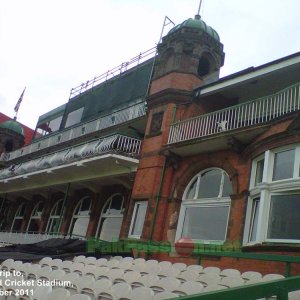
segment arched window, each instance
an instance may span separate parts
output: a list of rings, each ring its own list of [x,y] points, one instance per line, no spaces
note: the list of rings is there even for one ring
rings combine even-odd
[[[17,210],[12,224],[11,231],[13,232],[17,231],[21,231],[22,223],[24,218],[25,212],[25,203],[21,203],[23,204],[20,204]]]
[[[101,240],[110,241],[114,241],[119,239],[119,236],[123,219],[124,207],[124,196],[120,194],[114,194],[107,200],[102,210],[97,230],[97,235]]]
[[[85,237],[86,235],[87,230],[90,218],[91,204],[91,198],[89,197],[85,197],[81,199],[77,205],[74,210],[73,215],[69,229],[69,233],[70,237]]]
[[[64,210],[63,207],[63,199],[59,199],[54,205],[51,211],[46,229],[46,232],[49,233],[59,233],[60,228],[61,224],[62,218],[61,219]]]
[[[176,240],[179,240],[180,238],[187,237],[193,240],[203,242],[221,242],[225,241],[231,201],[229,196],[231,192],[231,184],[228,176],[224,170],[214,168],[206,170],[199,173],[190,181],[184,193],[179,217],[176,235]]]
[[[41,201],[37,203],[33,209],[31,215],[27,228],[27,232],[38,232],[40,228],[40,224],[43,211],[43,204]]]

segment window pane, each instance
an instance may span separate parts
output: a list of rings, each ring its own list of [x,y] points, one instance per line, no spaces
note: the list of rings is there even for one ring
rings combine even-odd
[[[184,221],[182,233],[181,237],[188,237],[192,239],[203,240],[209,240],[224,241],[226,237],[226,231],[228,219],[229,210],[229,206],[216,206],[212,207],[188,207],[186,208]]]
[[[67,120],[65,126],[65,128],[76,124],[80,122],[81,120],[82,115],[83,111],[83,107],[81,108],[76,110],[68,114]]]
[[[257,161],[256,171],[255,180],[255,184],[261,183],[263,178],[264,161],[264,159]]]
[[[89,218],[87,217],[82,217],[80,218],[76,218],[73,220],[74,224],[73,230],[72,231],[72,235],[84,237],[86,236],[86,234],[89,222]]]
[[[197,183],[198,178],[196,178],[193,183],[192,183],[186,196],[186,199],[194,199],[195,195],[195,194]]]
[[[119,239],[119,236],[123,219],[123,217],[106,217],[103,222],[100,235],[100,240],[111,241],[115,241]]]
[[[273,180],[278,180],[282,179],[291,178],[293,177],[294,161],[295,153],[295,149],[292,149],[287,151],[281,152],[275,154],[274,167],[273,176]]]
[[[60,116],[50,121],[49,126],[49,132],[53,132],[58,130],[60,127],[61,122],[62,120],[62,116]]]
[[[250,230],[249,237],[249,241],[254,241],[256,240],[257,230],[258,218],[259,212],[260,200],[261,199],[257,198],[253,200],[253,203],[251,217]]]
[[[296,195],[273,195],[271,198],[270,212],[268,228],[268,238],[273,239],[291,239],[300,240],[300,220],[299,216],[300,206],[300,194]]]
[[[210,198],[217,197],[219,196],[222,173],[221,170],[210,170],[210,171],[203,173],[200,179],[200,184],[198,196],[200,198]]]
[[[222,196],[225,197],[229,197],[232,192],[232,185],[228,175],[224,172],[224,180],[223,189]]]
[[[143,228],[146,212],[147,206],[147,202],[143,203],[136,203],[136,207],[135,214],[133,217],[133,221],[132,228],[130,235],[141,236]]]

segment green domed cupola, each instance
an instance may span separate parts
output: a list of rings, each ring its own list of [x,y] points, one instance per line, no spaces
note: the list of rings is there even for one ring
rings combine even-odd
[[[168,32],[168,36],[169,35],[177,31],[182,29],[186,29],[187,31],[191,30],[195,30],[204,32],[206,33],[214,39],[219,42],[220,42],[220,39],[218,34],[213,28],[209,26],[201,19],[200,15],[195,15],[195,18],[190,18],[179,24],[173,28]]]
[[[192,74],[202,81],[201,85],[213,82],[219,79],[220,68],[224,63],[224,59],[225,55],[223,51],[223,47],[218,34],[214,29],[206,24],[201,18],[198,13],[194,18],[190,18],[184,21],[170,30],[167,35],[163,37],[161,42],[158,46],[158,54],[156,58],[154,74],[153,79],[155,80],[172,72],[188,74]]]
[[[24,131],[22,126],[15,120],[9,120],[0,124],[0,128],[3,129],[5,129],[19,135],[22,135],[24,138]]]
[[[15,120],[17,119],[13,119],[13,120],[4,121],[4,122],[0,124],[0,154],[4,152],[10,152],[15,150],[18,149],[23,146],[25,138],[24,131],[22,125]]]

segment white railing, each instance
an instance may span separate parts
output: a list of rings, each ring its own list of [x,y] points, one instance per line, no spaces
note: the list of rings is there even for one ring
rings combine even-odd
[[[110,114],[79,125],[62,131],[43,138],[29,145],[17,150],[7,153],[2,154],[0,158],[1,161],[9,161],[28,154],[68,141],[106,128],[124,123],[131,120],[144,116],[146,113],[146,107],[145,102],[142,102],[126,108],[122,110],[116,111]]]
[[[5,168],[0,170],[0,180],[41,170],[62,165],[81,160],[91,157],[104,154],[110,152],[117,152],[135,157],[139,155],[141,144],[141,140],[118,134],[109,136],[90,141],[86,143],[71,147],[31,160]]]
[[[133,67],[138,65],[143,62],[152,57],[156,54],[156,47],[154,47],[142,53],[141,53],[128,61],[124,62],[118,66],[114,68],[109,70],[101,75],[97,76],[92,79],[85,82],[76,87],[71,89],[69,99],[70,99],[88,90],[101,83],[106,81],[111,78],[123,73],[123,72],[127,71],[128,67]]]
[[[300,109],[300,84],[295,85],[287,88],[275,94],[254,100],[234,106],[229,107],[225,109],[217,111],[187,120],[177,122],[171,125],[169,135],[168,144],[172,144],[178,142],[190,140],[236,129],[264,123]]]

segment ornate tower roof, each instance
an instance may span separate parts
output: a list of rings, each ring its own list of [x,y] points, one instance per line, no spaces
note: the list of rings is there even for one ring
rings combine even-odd
[[[0,129],[5,129],[16,134],[20,135],[24,137],[24,131],[22,126],[15,120],[9,120],[0,124]]]

